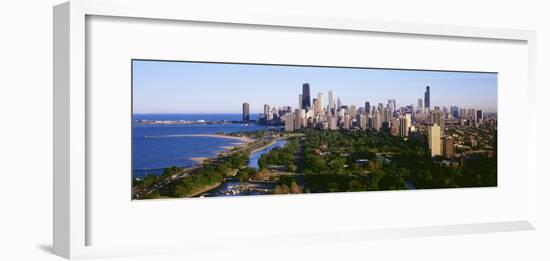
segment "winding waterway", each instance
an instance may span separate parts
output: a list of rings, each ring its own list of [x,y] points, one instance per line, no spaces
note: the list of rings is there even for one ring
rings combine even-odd
[[[248,167],[252,168],[259,169],[259,167],[258,162],[261,156],[267,153],[273,149],[279,147],[284,147],[288,141],[284,140],[278,140],[276,141],[265,148],[256,151],[250,154]]]

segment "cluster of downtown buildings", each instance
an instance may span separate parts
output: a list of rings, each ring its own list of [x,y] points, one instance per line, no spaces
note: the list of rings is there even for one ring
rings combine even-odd
[[[411,135],[422,132],[427,133],[429,146],[432,156],[442,156],[449,159],[454,157],[454,151],[456,135],[445,135],[445,125],[455,125],[461,127],[476,127],[484,121],[483,110],[471,108],[460,108],[451,105],[450,110],[446,107],[430,106],[430,86],[425,86],[424,99],[419,98],[416,106],[412,105],[397,108],[396,99],[389,99],[386,105],[380,103],[371,105],[369,101],[364,102],[364,106],[349,105],[343,104],[339,97],[335,99],[334,91],[328,91],[328,104],[323,107],[323,94],[319,92],[315,98],[311,99],[309,83],[303,83],[302,92],[298,97],[298,108],[292,110],[292,106],[283,106],[279,108],[265,104],[263,112],[258,120],[259,124],[276,125],[284,125],[286,131],[293,131],[305,128],[312,128],[329,130],[348,129],[371,129],[389,133],[400,136],[406,139]],[[250,119],[250,107],[249,103],[243,103],[243,122],[248,123]],[[496,127],[496,117],[493,122]]]

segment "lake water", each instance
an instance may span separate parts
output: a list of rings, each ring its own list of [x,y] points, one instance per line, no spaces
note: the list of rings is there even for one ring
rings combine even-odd
[[[282,147],[288,142],[285,140],[278,140],[269,146],[261,150],[256,151],[250,155],[248,167],[252,168],[259,169],[259,167],[258,162],[261,156],[267,153],[273,149],[277,147]]]
[[[242,114],[135,114],[133,118],[132,141],[132,154],[133,176],[137,177],[141,177],[148,174],[162,174],[164,168],[172,166],[187,167],[197,164],[190,158],[199,157],[208,157],[217,155],[226,146],[233,146],[239,142],[233,139],[209,137],[178,137],[173,135],[194,134],[206,134],[242,132],[261,130],[267,128],[266,126],[251,124],[247,126],[238,123],[232,124],[214,124],[210,125],[204,124],[171,125],[153,124],[137,124],[136,121],[141,120],[184,120],[195,121],[199,120],[212,121],[238,121],[242,119]],[[251,114],[251,119],[257,119],[258,114]]]

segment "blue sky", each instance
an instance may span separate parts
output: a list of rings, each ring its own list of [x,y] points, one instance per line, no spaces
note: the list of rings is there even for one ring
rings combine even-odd
[[[362,69],[290,66],[232,64],[133,60],[133,113],[240,113],[243,101],[250,103],[252,113],[259,113],[263,111],[263,104],[280,107],[289,105],[296,109],[298,102],[298,96],[302,90],[302,83],[306,82],[310,84],[312,98],[316,97],[318,92],[323,92],[323,106],[327,105],[329,90],[334,90],[335,97],[340,97],[342,104],[364,106],[364,101],[370,101],[371,106],[380,102],[387,104],[387,99],[396,99],[397,106],[416,105],[418,97],[423,99],[425,86],[429,84],[431,91],[431,106],[446,106],[473,107],[496,113],[497,103],[497,73],[472,73],[404,70]]]

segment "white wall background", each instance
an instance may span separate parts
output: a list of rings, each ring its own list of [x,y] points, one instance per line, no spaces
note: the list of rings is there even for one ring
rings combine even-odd
[[[545,185],[550,180],[542,175],[546,157],[544,148],[550,148],[550,144],[543,131],[549,126],[544,109],[549,95],[550,73],[550,19],[545,1],[456,0],[452,1],[431,0],[367,1],[338,0],[326,1],[273,0],[253,1],[230,0],[216,1],[195,1],[198,5],[216,12],[238,12],[243,9],[253,10],[261,14],[278,13],[319,16],[331,16],[396,21],[463,25],[538,30],[537,71],[538,132],[538,214],[536,231],[394,240],[387,240],[280,248],[241,249],[195,253],[191,255],[178,255],[151,257],[116,258],[115,260],[232,260],[236,259],[243,260],[391,260],[407,258],[411,260],[550,260],[548,245],[550,241],[550,189]],[[51,254],[52,245],[52,123],[52,6],[64,1],[20,0],[0,3],[0,260],[61,260]]]

